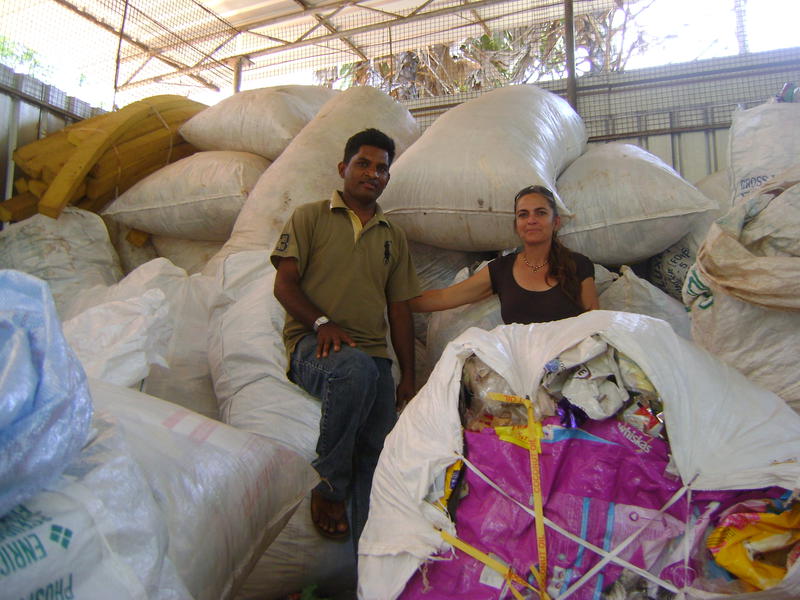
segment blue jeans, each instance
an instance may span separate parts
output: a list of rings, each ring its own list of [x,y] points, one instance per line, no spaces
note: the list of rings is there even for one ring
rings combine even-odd
[[[396,423],[395,392],[390,359],[373,357],[356,348],[345,346],[323,358],[316,358],[317,339],[313,333],[300,340],[291,357],[290,376],[293,381],[321,401],[320,433],[316,450],[319,457],[312,463],[323,480],[317,487],[318,493],[329,500],[344,501],[352,494],[351,529],[355,546],[367,520],[372,479],[385,438]]]

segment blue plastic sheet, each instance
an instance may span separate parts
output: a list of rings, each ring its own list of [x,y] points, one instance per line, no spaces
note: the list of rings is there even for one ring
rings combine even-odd
[[[87,439],[93,413],[91,397],[83,368],[65,340],[48,285],[44,281],[17,271],[0,269],[0,517],[60,476],[68,464],[75,458]]]

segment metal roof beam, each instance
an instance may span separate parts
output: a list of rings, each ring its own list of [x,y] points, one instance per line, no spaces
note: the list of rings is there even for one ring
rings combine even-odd
[[[74,13],[93,23],[95,25],[121,38],[129,44],[141,50],[149,57],[155,57],[172,67],[181,70],[187,68],[186,65],[174,60],[159,55],[149,47],[141,42],[120,31],[87,12],[75,6],[66,0],[53,0],[53,1]],[[193,73],[187,75],[189,75],[204,87],[206,87],[215,91],[219,91],[219,87],[197,75]]]

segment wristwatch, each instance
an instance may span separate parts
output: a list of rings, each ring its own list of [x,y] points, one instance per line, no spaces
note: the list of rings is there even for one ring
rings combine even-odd
[[[314,333],[318,331],[319,327],[330,322],[330,320],[327,316],[323,315],[322,315],[315,320],[312,327],[313,327]]]

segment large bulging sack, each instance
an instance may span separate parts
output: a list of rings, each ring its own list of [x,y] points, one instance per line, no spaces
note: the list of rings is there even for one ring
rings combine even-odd
[[[472,328],[448,345],[426,385],[408,405],[385,443],[373,481],[369,520],[359,543],[359,599],[395,600],[422,563],[438,552],[448,556],[453,547],[443,539],[442,532],[458,537],[461,525],[435,504],[441,494],[446,469],[465,454],[464,437],[459,407],[464,362],[474,354],[505,381],[512,395],[535,398],[545,374],[553,368],[554,359],[598,340],[629,358],[641,370],[663,401],[664,420],[681,495],[691,490],[742,490],[776,486],[794,490],[800,475],[800,418],[776,395],[758,387],[696,345],[676,335],[663,321],[634,314],[599,310],[551,323],[500,326],[489,332]],[[796,568],[764,598],[792,598],[800,580],[800,568]],[[610,517],[606,512],[585,524],[590,531],[604,530]],[[644,437],[630,431],[625,437],[643,452],[650,452]],[[620,547],[608,545],[587,552],[608,554]],[[552,530],[545,512],[545,524]],[[647,495],[641,488],[635,494]]]
[[[733,112],[729,137],[730,183],[734,202],[743,199],[765,184],[797,163],[797,158],[800,153],[800,103],[766,103],[750,109]]]
[[[732,205],[729,177],[729,169],[724,169],[707,176],[695,184],[698,190],[717,204],[718,208],[710,212],[695,215],[689,231],[683,238],[650,260],[649,280],[655,285],[674,298],[681,300],[681,292],[688,270],[695,261],[697,251],[705,238],[712,222],[723,215]]]
[[[392,179],[383,196],[381,204],[392,220],[403,228],[410,240],[442,248],[470,251],[501,250],[519,245],[513,226],[513,198],[519,190],[530,185],[542,185],[554,191],[556,177],[584,151],[587,138],[584,125],[578,114],[559,96],[533,86],[515,85],[494,90],[449,110],[435,121],[412,147],[392,168]],[[559,211],[566,216],[570,207],[559,203]]]
[[[114,284],[122,277],[118,256],[112,246],[103,220],[94,213],[68,206],[57,219],[38,214],[0,230],[0,268],[19,270],[43,279],[49,284],[59,315],[63,318],[68,311],[74,295],[82,290],[98,285],[106,286]]]
[[[583,155],[570,165],[558,179],[558,189],[562,198],[575,216],[564,224],[559,232],[559,237],[568,247],[587,256],[595,262],[606,265],[634,264],[651,257],[667,248],[686,234],[697,216],[717,208],[716,204],[707,198],[660,159],[641,148],[630,144],[610,143],[591,146]]]
[[[319,86],[287,85],[240,92],[202,111],[186,122],[180,129],[181,136],[200,150],[224,150],[248,152],[259,155],[269,160],[275,160],[299,132],[317,113],[324,104],[339,92]]]
[[[696,342],[758,384],[773,391],[794,407],[800,410],[800,380],[797,373],[797,358],[800,354],[800,196],[800,167],[777,178],[737,205],[713,224],[684,285],[683,300],[690,309],[692,336]]]
[[[289,146],[261,177],[250,194],[236,221],[230,238],[223,248],[207,265],[203,272],[213,273],[225,256],[242,250],[271,249],[284,225],[296,207],[305,203],[328,199],[334,190],[340,189],[342,181],[337,169],[338,163],[342,161],[346,140],[356,133],[370,127],[379,129],[392,138],[396,145],[396,157],[402,154],[419,135],[417,124],[407,109],[379,90],[368,87],[355,87],[339,94],[325,104],[313,120],[294,138]]]
[[[151,290],[160,290],[168,308],[168,340],[153,347],[143,337],[145,332],[132,330],[130,340],[138,343],[115,348],[115,352],[126,351],[135,363],[128,363],[124,355],[112,356],[108,353],[96,357],[98,361],[124,359],[122,366],[137,366],[145,369],[144,391],[151,395],[173,402],[212,418],[218,418],[218,408],[212,385],[207,353],[207,332],[213,279],[199,274],[188,276],[185,271],[162,257],[141,265],[118,283],[111,286],[97,286],[76,295],[65,318],[71,321],[86,314],[80,325],[77,321],[71,322],[70,335],[82,337],[85,351],[97,353],[102,351],[102,344],[91,345],[92,338],[103,335],[111,337],[104,329],[111,319],[92,318],[90,312],[103,306],[111,312],[115,303],[124,305]],[[147,361],[157,346],[160,360]],[[119,329],[119,321],[113,320]],[[118,335],[124,332],[112,331]]]
[[[272,293],[275,273],[267,251],[245,251],[227,257],[216,275],[217,286],[209,322],[209,361],[223,421],[237,428],[254,433],[290,448],[310,462],[316,457],[316,445],[319,432],[320,402],[286,379],[287,357],[281,334],[286,313]],[[274,600],[315,583],[327,594],[353,587],[355,576],[355,557],[352,544],[328,540],[319,535],[311,520],[308,496],[272,544],[260,558],[242,588],[240,598]]]
[[[89,435],[93,408],[85,373],[79,361],[63,336],[51,294],[46,283],[28,274],[11,270],[0,270],[0,395],[2,406],[0,417],[0,518],[16,504],[26,500],[57,478],[80,452]]]
[[[193,240],[225,242],[228,238],[237,216],[248,195],[269,164],[267,160],[254,154],[242,152],[218,151],[197,153],[166,166],[140,181],[120,196],[103,211],[104,215],[129,227],[156,235]]]
[[[19,554],[19,563],[4,572],[3,597],[24,598],[138,599],[163,600],[193,599],[216,600],[232,598],[260,552],[272,541],[308,490],[318,482],[318,476],[305,460],[286,448],[129,389],[94,380],[89,383],[97,411],[91,425],[93,434],[57,481],[0,520],[0,531],[5,549],[37,548],[36,554]]]
[[[599,297],[599,305],[601,309],[635,313],[662,319],[669,323],[675,332],[686,339],[691,339],[691,334],[688,314],[683,304],[644,279],[637,277],[631,268],[627,266],[622,266],[621,271],[622,275],[612,283]]]

